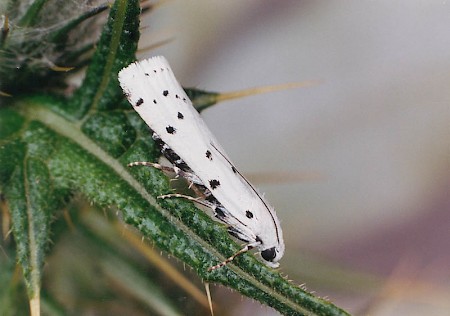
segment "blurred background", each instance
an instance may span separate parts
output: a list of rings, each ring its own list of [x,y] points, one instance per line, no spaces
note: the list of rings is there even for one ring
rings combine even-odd
[[[219,104],[203,112],[203,117],[236,165],[264,192],[281,219],[287,247],[280,269],[289,278],[355,314],[388,315],[447,315],[450,308],[450,91],[450,3],[446,1],[358,1],[209,1],[166,1],[143,19],[140,47],[144,48],[167,39],[173,40],[157,49],[139,54],[139,59],[158,54],[166,56],[182,85],[213,91],[226,92],[256,87],[309,80],[322,80],[317,86],[263,94]],[[212,287],[213,301],[232,307],[232,315],[244,315],[256,310],[259,315],[274,315],[278,313],[220,287]]]

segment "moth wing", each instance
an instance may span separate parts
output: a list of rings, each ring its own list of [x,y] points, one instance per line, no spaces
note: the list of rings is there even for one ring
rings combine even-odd
[[[279,223],[273,210],[243,176],[235,168],[192,104],[188,97],[176,79],[168,63],[164,57],[159,56],[131,64],[119,73],[119,81],[129,101],[137,112],[152,130],[160,136],[162,140],[182,158],[214,196],[228,211],[234,222],[242,228],[249,237],[255,239],[258,234],[275,232]]]

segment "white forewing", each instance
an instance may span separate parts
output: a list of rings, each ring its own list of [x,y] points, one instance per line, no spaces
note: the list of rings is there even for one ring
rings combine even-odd
[[[232,215],[227,223],[238,226],[256,246],[262,250],[273,247],[277,248],[279,258],[285,250],[279,221],[273,209],[242,175],[235,168],[192,104],[188,97],[176,79],[169,65],[164,57],[159,56],[131,64],[119,73],[119,81],[129,101],[136,111],[153,131],[187,164],[214,196]]]

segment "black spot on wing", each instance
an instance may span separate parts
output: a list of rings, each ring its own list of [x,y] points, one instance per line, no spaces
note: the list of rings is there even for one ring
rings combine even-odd
[[[205,156],[206,154],[206,157],[210,160],[212,160],[212,155],[211,151],[207,150]]]
[[[141,98],[139,98],[135,105],[137,107],[143,104],[144,102],[145,101]]]
[[[178,100],[180,98],[178,94],[175,95],[175,96]]]
[[[212,179],[214,180],[210,180],[209,183],[211,187],[212,191],[213,190],[220,186],[220,181],[216,179]]]
[[[164,90],[162,94],[163,94],[163,96],[167,97],[169,93],[169,91],[168,90]]]
[[[176,130],[175,128],[171,126],[167,126],[166,129],[167,133],[171,134],[175,134]]]
[[[233,173],[237,173],[237,169],[233,166],[231,166],[231,168],[233,172]]]
[[[177,117],[179,119],[184,119],[184,115],[180,112],[178,112]]]
[[[154,104],[157,104],[157,102],[155,98],[153,101]]]
[[[246,217],[250,219],[253,218],[253,213],[251,211],[247,210],[246,213]]]

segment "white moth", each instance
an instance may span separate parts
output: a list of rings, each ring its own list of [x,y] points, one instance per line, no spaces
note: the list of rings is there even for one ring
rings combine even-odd
[[[274,210],[249,182],[234,166],[204,122],[175,77],[165,57],[159,56],[133,63],[120,71],[118,76],[120,84],[128,100],[136,111],[153,131],[153,138],[160,144],[162,152],[174,166],[170,168],[147,162],[136,162],[128,165],[147,165],[174,172],[178,175],[185,178],[204,196],[203,200],[177,194],[170,194],[162,197],[182,197],[193,200],[212,209],[215,217],[227,224],[229,233],[247,243],[241,250],[223,262],[209,269],[212,270],[220,267],[233,260],[236,256],[253,248],[257,248],[266,264],[271,267],[278,267],[285,250],[280,223]]]

